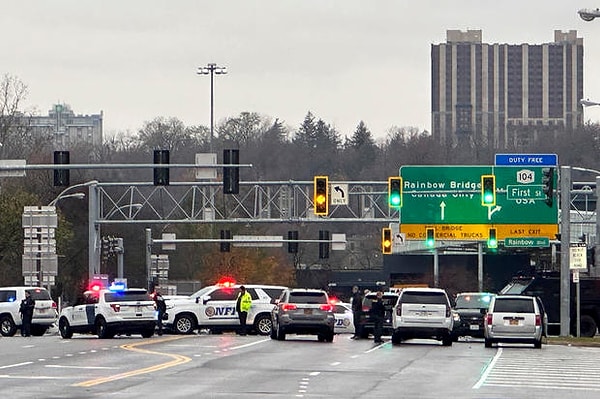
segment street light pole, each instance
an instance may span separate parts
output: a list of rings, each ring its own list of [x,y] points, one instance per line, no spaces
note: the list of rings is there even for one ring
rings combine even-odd
[[[213,148],[214,126],[214,75],[227,74],[227,68],[225,67],[219,66],[215,63],[208,63],[207,66],[202,67],[198,67],[197,74],[205,75],[210,74],[210,151],[212,154]]]

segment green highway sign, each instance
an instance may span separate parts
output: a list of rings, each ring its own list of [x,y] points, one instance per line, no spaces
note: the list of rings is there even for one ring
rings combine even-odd
[[[400,216],[400,224],[558,224],[557,196],[553,192],[550,207],[545,200],[542,167],[528,166],[402,166],[398,174],[402,177],[402,195],[403,205]],[[495,175],[496,199],[494,205],[482,205],[481,196],[482,175]],[[554,169],[555,189],[558,180]]]
[[[516,237],[512,238],[504,238],[504,246],[507,247],[549,247],[550,243],[548,238],[540,237]]]

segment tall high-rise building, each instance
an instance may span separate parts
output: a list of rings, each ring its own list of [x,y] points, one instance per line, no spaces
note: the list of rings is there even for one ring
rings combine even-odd
[[[447,30],[447,43],[431,45],[432,77],[432,135],[442,143],[449,145],[489,145],[495,148],[515,148],[543,139],[547,135],[552,135],[581,126],[583,122],[583,110],[579,101],[583,96],[583,39],[577,37],[577,31],[554,31],[554,42],[541,44],[482,44],[482,30]]]

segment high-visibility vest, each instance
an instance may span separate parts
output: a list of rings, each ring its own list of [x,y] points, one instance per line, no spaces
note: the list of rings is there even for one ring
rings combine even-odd
[[[247,312],[251,309],[252,300],[251,296],[247,291],[242,295],[241,291],[238,297],[241,295],[240,306],[240,310],[243,312]]]

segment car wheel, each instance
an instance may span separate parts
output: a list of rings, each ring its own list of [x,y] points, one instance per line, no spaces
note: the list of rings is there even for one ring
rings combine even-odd
[[[597,326],[595,320],[589,315],[581,315],[580,322],[580,336],[585,337],[594,337],[596,334],[597,330]]]
[[[271,318],[267,315],[262,315],[258,316],[254,323],[254,327],[258,334],[261,335],[265,336],[270,334],[272,329],[272,322]]]
[[[540,340],[538,340],[534,341],[534,348],[539,349],[543,348],[542,347],[542,340],[540,337]]]
[[[0,321],[0,334],[3,336],[7,337],[11,337],[15,335],[17,328],[14,322],[10,316],[4,316]]]
[[[401,337],[399,333],[395,332],[393,332],[391,340],[393,345],[397,345],[401,344]]]
[[[282,341],[284,341],[286,337],[286,333],[285,332],[281,326],[282,325],[278,325],[277,332],[277,340]]]
[[[487,348],[491,348],[492,346],[492,341],[490,339],[486,338],[485,337],[484,346]]]
[[[459,336],[454,334],[452,334],[452,341],[454,342],[458,342],[459,340]]]
[[[453,341],[452,336],[451,334],[446,334],[442,339],[442,345],[445,346],[452,346]]]
[[[191,334],[194,330],[195,326],[195,322],[190,315],[185,314],[183,315],[177,315],[175,319],[174,326],[175,331],[179,334]]]
[[[153,336],[154,334],[154,328],[149,328],[145,330],[141,332],[141,334],[143,338],[149,338]]]
[[[104,318],[101,317],[96,320],[95,327],[96,334],[100,339],[104,339],[111,338],[110,334],[109,333],[107,324]]]
[[[320,333],[318,335],[317,333],[317,338],[319,342],[324,342],[325,340],[325,338],[324,334]]]
[[[270,333],[270,338],[274,340],[277,339],[277,333],[274,326],[273,326]]]
[[[329,331],[325,336],[325,341],[329,343],[333,342],[335,333],[333,332],[335,331]]]
[[[72,338],[73,334],[73,333],[69,324],[69,323],[66,318],[61,318],[59,321],[59,330],[60,334],[63,339],[68,339]]]

